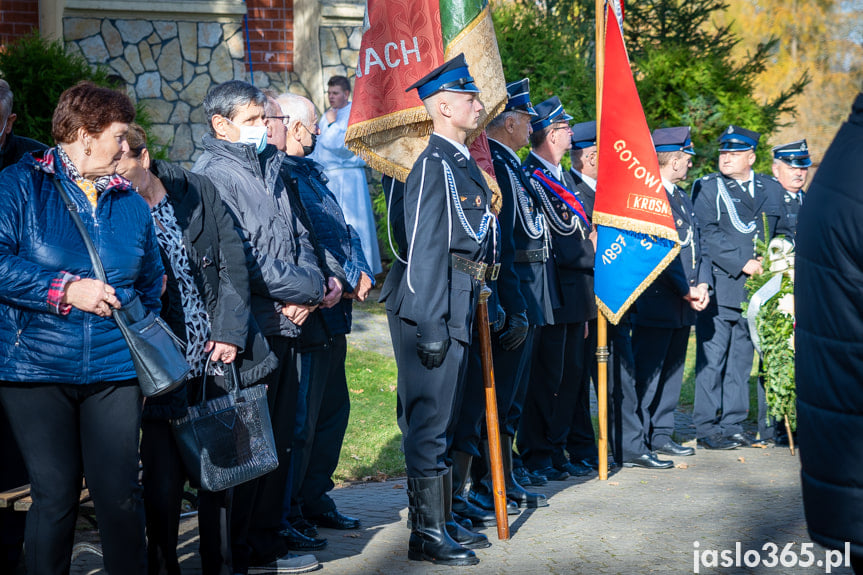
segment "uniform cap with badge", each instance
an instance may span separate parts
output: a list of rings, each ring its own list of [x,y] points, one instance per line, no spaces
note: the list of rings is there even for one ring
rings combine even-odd
[[[690,155],[696,155],[692,144],[691,137],[690,127],[685,126],[681,127],[659,128],[653,131],[652,136],[656,152],[668,152],[681,151]]]
[[[532,119],[531,126],[533,131],[537,132],[555,123],[571,121],[574,118],[566,113],[558,96],[553,96],[534,107],[538,116]]]
[[[470,74],[463,52],[436,68],[406,89],[406,92],[416,89],[420,99],[424,100],[440,91],[444,91],[468,93],[480,93],[479,89],[474,83],[474,79]]]
[[[508,95],[508,100],[506,105],[504,111],[520,111],[525,112],[534,118],[538,115],[531,103],[530,99],[529,84],[529,79],[525,78],[514,82],[508,83],[506,87]]]
[[[572,136],[571,141],[573,149],[582,149],[596,146],[597,137],[596,134],[596,121],[589,121],[576,124],[572,126]]]
[[[719,138],[720,145],[719,152],[733,151],[756,150],[760,135],[758,132],[753,131],[734,125],[730,125]]]
[[[796,141],[772,148],[774,160],[779,160],[794,168],[809,168],[812,164],[806,139]]]

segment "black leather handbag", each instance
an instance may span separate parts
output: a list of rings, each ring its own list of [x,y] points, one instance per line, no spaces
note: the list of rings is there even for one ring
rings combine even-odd
[[[167,393],[184,383],[191,369],[185,358],[183,342],[176,336],[162,319],[144,307],[138,295],[120,309],[112,309],[112,315],[128,345],[136,372],[139,385],[144,396],[151,397]],[[107,284],[107,279],[99,256],[87,230],[78,213],[77,207],[59,182],[55,178],[54,183],[85,243],[97,278]]]
[[[210,360],[204,371],[199,403],[190,405],[185,416],[172,421],[173,433],[192,485],[198,486],[209,491],[221,491],[259,477],[277,468],[278,460],[267,401],[267,386],[262,384],[240,389],[239,384],[239,375],[236,363],[222,364],[226,371],[227,394],[208,400],[206,394]]]

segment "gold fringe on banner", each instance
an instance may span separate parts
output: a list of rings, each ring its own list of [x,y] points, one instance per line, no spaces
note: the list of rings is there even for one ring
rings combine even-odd
[[[653,270],[639,285],[627,299],[617,312],[612,312],[610,308],[600,300],[598,296],[596,298],[597,305],[600,310],[613,325],[617,325],[625,313],[643,292],[664,270],[678,255],[680,251],[680,246],[678,242]]]
[[[593,217],[593,224],[602,225],[655,236],[670,240],[679,244],[680,240],[676,229],[671,229],[666,226],[658,224],[644,222],[644,221],[617,215],[612,215],[599,212],[594,212]]]
[[[372,168],[404,182],[416,159],[425,147],[434,127],[423,105],[392,113],[349,126],[346,135],[346,147],[359,156]],[[469,147],[483,131],[489,122],[505,108],[507,97],[505,82],[492,20],[488,6],[446,47],[443,59],[447,60],[460,53],[464,53],[475,82],[482,91],[480,97],[485,108],[477,128],[468,135],[466,143]],[[492,177],[485,173],[487,182],[493,193],[492,207],[498,212],[501,205],[501,196],[499,187]]]

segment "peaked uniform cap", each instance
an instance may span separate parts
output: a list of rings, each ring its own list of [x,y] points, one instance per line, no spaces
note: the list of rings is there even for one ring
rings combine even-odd
[[[436,68],[406,89],[406,93],[415,88],[421,101],[440,91],[445,91],[471,93],[480,93],[479,89],[474,83],[474,79],[470,74],[463,52]]]
[[[543,129],[554,123],[571,121],[573,118],[565,112],[562,104],[557,96],[553,96],[535,106],[537,117],[533,118],[531,124],[533,131],[538,131]]]
[[[533,117],[537,116],[537,112],[532,105],[530,100],[529,85],[529,79],[525,78],[506,85],[508,96],[508,100],[504,111],[522,111],[527,113]]]
[[[775,160],[779,160],[795,168],[809,168],[812,164],[807,143],[805,139],[782,145],[772,148],[773,156]]]
[[[572,126],[572,137],[571,141],[573,149],[582,149],[591,147],[596,145],[597,136],[596,127],[596,121],[589,121],[587,122],[579,123]]]
[[[730,151],[755,150],[761,135],[757,132],[753,131],[733,125],[730,125],[719,138],[720,147],[718,151]]]
[[[657,152],[668,152],[681,151],[691,155],[696,155],[691,140],[690,129],[687,125],[682,127],[660,128],[653,131],[652,136],[655,148]]]

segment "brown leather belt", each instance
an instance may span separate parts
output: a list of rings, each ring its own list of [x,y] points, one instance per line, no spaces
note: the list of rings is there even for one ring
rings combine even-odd
[[[544,247],[540,249],[530,250],[515,250],[514,261],[516,263],[522,263],[545,262],[548,258],[548,247]]]

